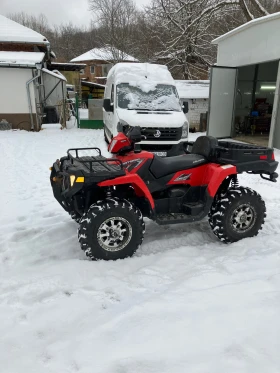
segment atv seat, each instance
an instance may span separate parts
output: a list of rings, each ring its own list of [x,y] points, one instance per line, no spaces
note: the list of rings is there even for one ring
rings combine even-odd
[[[196,167],[201,165],[207,163],[207,160],[203,156],[195,154],[186,154],[184,155],[177,156],[162,158],[155,155],[152,163],[150,167],[150,171],[156,178],[160,178],[164,176],[188,169]]]
[[[218,140],[210,136],[201,136],[193,143],[192,153],[178,156],[162,158],[155,155],[152,163],[149,169],[156,178],[160,178],[170,174],[200,166],[210,161],[214,154],[215,149],[218,144]]]

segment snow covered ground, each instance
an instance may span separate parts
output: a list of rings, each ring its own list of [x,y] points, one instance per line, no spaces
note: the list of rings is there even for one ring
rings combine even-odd
[[[89,115],[88,110],[89,109],[79,109],[80,120],[81,119],[88,119],[88,113]]]
[[[229,245],[221,244],[211,233],[207,220],[195,224],[161,227],[147,220],[144,244],[133,258],[115,262],[90,262],[80,249],[77,238],[77,226],[55,201],[49,182],[49,167],[71,147],[100,146],[106,154],[102,130],[45,130],[38,133],[19,131],[2,132],[0,138],[1,155],[0,160],[1,177],[0,196],[0,364],[2,373],[76,373],[240,373],[280,373],[280,218],[280,185],[267,182],[256,176],[243,175],[240,183],[253,188],[263,195],[267,205],[268,217],[260,236]],[[280,151],[276,151],[276,158],[280,159]]]

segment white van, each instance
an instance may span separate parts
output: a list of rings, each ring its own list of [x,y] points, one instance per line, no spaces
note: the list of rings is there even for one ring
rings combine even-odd
[[[105,139],[108,143],[121,129],[124,133],[131,126],[140,126],[142,129],[143,140],[140,144],[142,149],[154,151],[162,155],[168,155],[177,154],[183,147],[183,142],[188,141],[188,135],[189,125],[186,116],[188,109],[188,103],[181,105],[175,83],[171,75],[166,66],[162,65],[143,63],[117,63],[110,71],[107,78],[107,83],[105,88],[103,110],[104,132]]]

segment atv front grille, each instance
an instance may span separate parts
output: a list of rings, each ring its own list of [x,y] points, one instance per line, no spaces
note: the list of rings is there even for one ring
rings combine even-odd
[[[164,128],[160,127],[153,128],[149,127],[145,127],[141,129],[141,134],[146,137],[144,141],[148,140],[149,141],[177,141],[181,139],[182,133],[182,127],[175,128],[167,127]]]

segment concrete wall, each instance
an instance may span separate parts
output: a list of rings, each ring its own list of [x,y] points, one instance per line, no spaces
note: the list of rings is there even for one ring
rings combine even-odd
[[[32,69],[16,68],[8,68],[0,67],[0,120],[5,119],[12,124],[13,128],[27,129],[28,131],[31,127],[29,109],[27,95],[26,82],[32,78]],[[30,91],[32,106],[32,113],[36,112],[34,92],[34,87],[32,82],[30,86]],[[33,117],[35,120],[34,124],[36,125],[36,117],[34,113]]]
[[[181,101],[188,101],[189,105],[189,111],[187,115],[190,127],[196,127],[198,130],[200,123],[200,114],[202,113],[206,113],[208,110],[208,99],[192,99],[194,100],[186,99],[181,99]]]
[[[218,41],[218,48],[217,65],[222,66],[228,66],[233,67],[253,64],[280,59],[280,45],[279,41],[280,19],[279,15],[277,16],[273,15],[273,17],[263,18],[261,22],[257,21],[242,27],[230,35],[230,36]]]
[[[28,101],[27,97],[26,82],[32,78],[32,69],[14,68],[8,68],[0,67],[0,80],[1,84],[0,95],[0,113],[29,113]],[[34,96],[34,89],[32,84],[30,87],[30,92],[33,104],[33,110],[35,113]]]
[[[88,104],[89,114],[88,119],[91,120],[103,120],[103,99],[90,99],[89,101],[88,99]]]

